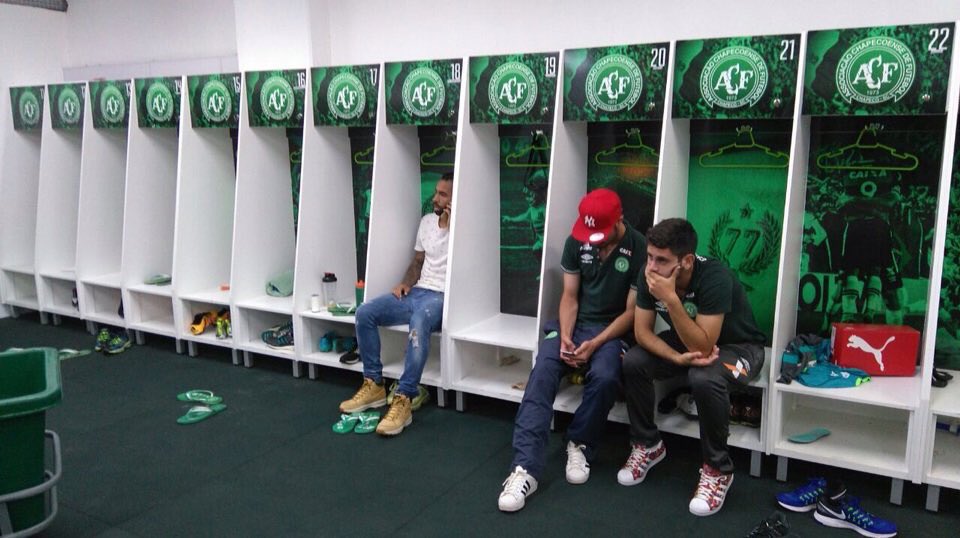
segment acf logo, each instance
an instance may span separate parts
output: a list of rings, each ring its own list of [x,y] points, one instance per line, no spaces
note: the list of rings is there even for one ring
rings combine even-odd
[[[101,113],[104,119],[109,123],[118,124],[123,121],[126,111],[125,96],[117,86],[113,84],[108,84],[102,89],[99,100]]]
[[[585,92],[589,104],[596,109],[608,112],[615,112],[632,108],[640,98],[643,83],[640,68],[634,60],[622,54],[612,54],[603,57],[592,66],[586,77]]]
[[[226,121],[231,115],[233,111],[233,98],[228,88],[222,81],[216,79],[212,79],[205,82],[201,90],[201,113],[204,119],[210,122],[219,123]]]
[[[530,111],[536,103],[538,88],[537,80],[532,70],[526,65],[517,61],[510,61],[497,68],[492,75],[488,87],[489,101],[497,114],[503,114],[512,116],[526,113]]]
[[[404,81],[402,88],[402,100],[404,108],[408,113],[418,117],[433,117],[439,114],[445,103],[445,87],[442,79],[436,71],[429,67],[416,67],[410,72]]]
[[[366,101],[366,94],[361,81],[356,75],[348,72],[342,72],[333,77],[328,87],[327,94],[327,102],[329,110],[338,118],[348,120],[357,118],[364,112]]]
[[[56,106],[61,120],[64,124],[75,125],[79,123],[82,107],[79,97],[73,87],[69,86],[62,87],[58,96]]]
[[[262,111],[272,120],[281,121],[289,119],[293,113],[295,105],[294,91],[290,83],[284,78],[278,75],[274,75],[267,78],[261,88],[260,103]]]
[[[24,90],[20,96],[18,102],[18,111],[24,127],[34,127],[39,123],[40,117],[40,102],[33,90]]]
[[[147,115],[153,122],[162,123],[169,121],[172,117],[174,112],[174,98],[172,93],[165,83],[160,81],[155,81],[148,87],[145,98]]]
[[[845,52],[838,63],[836,73],[837,88],[841,97],[849,103],[855,101],[866,104],[879,104],[890,100],[899,101],[910,88],[915,78],[916,66],[913,54],[905,44],[894,38],[878,36],[864,39],[856,43]]]
[[[768,68],[762,56],[747,46],[731,46],[718,51],[708,59],[700,75],[700,88],[703,99],[712,109],[715,105],[722,108],[731,109],[755,105],[765,92],[768,81]]]

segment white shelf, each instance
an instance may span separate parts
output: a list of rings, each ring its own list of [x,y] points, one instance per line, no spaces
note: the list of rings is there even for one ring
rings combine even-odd
[[[274,356],[287,359],[293,360],[296,358],[294,348],[280,349],[271,348],[261,341],[251,341],[239,345],[238,349],[245,351]]]
[[[440,361],[432,358],[427,361],[423,371],[420,383],[425,385],[438,387],[441,386],[441,380]],[[404,365],[402,361],[398,362],[385,363],[383,367],[383,375],[388,378],[395,379],[399,379],[402,373]]]
[[[142,284],[129,285],[127,289],[132,292],[140,293],[170,298],[172,295],[172,288],[171,284],[157,285]]]
[[[38,301],[36,297],[23,297],[19,298],[9,298],[4,301],[4,303],[12,306],[34,310],[39,310],[39,305]]]
[[[314,351],[302,355],[303,361],[314,364],[338,368],[358,372],[362,372],[363,366],[361,361],[353,364],[343,364],[338,360],[343,353],[331,352],[324,352]]]
[[[76,282],[76,274],[74,270],[70,269],[71,270],[53,271],[42,271],[39,273],[41,277],[72,282]]]
[[[226,305],[230,303],[230,290],[221,290],[217,288],[212,289],[189,293],[184,293],[180,294],[180,299],[186,301],[215,304]]]
[[[293,309],[293,296],[281,297],[277,297],[266,295],[261,296],[237,302],[237,307],[288,315],[292,315]]]
[[[907,461],[907,439],[909,422],[905,413],[903,420],[896,420],[824,411],[815,412],[806,413],[786,412],[784,418],[783,437],[775,442],[774,451],[777,455],[894,478],[906,479],[910,476]],[[805,432],[820,427],[830,430],[831,434],[813,443],[799,444],[786,441],[788,436]]]
[[[778,391],[783,392],[836,400],[845,401],[898,409],[915,410],[919,407],[921,384],[920,376],[915,375],[911,377],[872,377],[871,381],[856,387],[844,388],[821,388],[807,387],[794,380],[790,385],[782,384],[777,384]]]
[[[521,316],[501,313],[450,335],[454,339],[496,346],[535,351],[537,347],[537,322],[535,317]]]
[[[126,323],[124,319],[115,314],[104,313],[100,312],[93,312],[84,317],[89,321],[121,327],[126,327]]]
[[[76,308],[70,307],[64,307],[53,305],[43,306],[42,311],[44,312],[52,314],[76,318],[80,319],[81,315],[80,313]]]
[[[935,442],[931,468],[925,482],[929,484],[956,489],[960,489],[960,437],[943,430],[936,430]]]
[[[325,310],[322,310],[318,312],[313,312],[309,310],[304,310],[299,313],[302,318],[329,321],[340,323],[345,323],[355,325],[355,315],[335,315],[331,314]]]
[[[219,339],[215,337],[215,332],[212,328],[199,335],[195,335],[188,330],[182,338],[186,340],[203,344],[214,345],[229,348],[234,348],[234,343],[232,338]]]
[[[931,389],[930,411],[933,414],[951,417],[960,418],[960,371],[941,370],[950,373],[954,376],[954,380],[948,383],[947,387],[937,388],[935,387]]]
[[[15,264],[13,265],[7,265],[2,268],[4,271],[9,272],[16,273],[24,275],[35,275],[34,267],[29,264]]]
[[[100,286],[120,289],[122,285],[121,273],[116,272],[88,278],[81,279],[84,284]]]
[[[138,330],[150,333],[176,338],[176,334],[173,319],[169,318],[170,319],[143,321],[135,323],[130,323],[129,328],[134,330]]]

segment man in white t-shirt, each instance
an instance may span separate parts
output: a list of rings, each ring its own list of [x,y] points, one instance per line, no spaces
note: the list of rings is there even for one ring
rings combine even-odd
[[[420,392],[419,383],[429,352],[430,334],[441,329],[448,247],[448,240],[453,174],[448,172],[437,182],[432,202],[434,211],[421,219],[415,242],[414,256],[402,280],[392,291],[362,304],[356,311],[356,331],[363,368],[363,384],[353,397],[339,404],[341,412],[350,413],[386,405],[387,397],[382,374],[381,347],[378,327],[407,324],[409,328],[404,367],[389,410],[377,426],[376,433],[383,435],[397,435],[412,422],[413,401]]]

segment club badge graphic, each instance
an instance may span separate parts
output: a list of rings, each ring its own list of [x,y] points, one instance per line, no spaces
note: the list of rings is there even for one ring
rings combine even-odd
[[[174,111],[174,97],[172,93],[165,83],[160,81],[155,81],[149,87],[146,93],[146,108],[148,116],[153,122],[160,123],[168,122],[172,118]]]
[[[855,101],[865,104],[879,104],[892,100],[896,103],[910,90],[916,75],[916,65],[914,55],[904,43],[892,37],[877,36],[864,39],[856,43],[845,52],[837,64],[836,75],[836,83],[839,94],[848,103]]]
[[[36,94],[32,91],[26,89],[20,96],[18,100],[17,107],[18,112],[24,128],[34,128],[39,124],[41,112],[41,107],[40,102]]]
[[[79,122],[81,118],[82,104],[79,96],[73,88],[69,86],[64,86],[60,88],[60,92],[57,98],[56,107],[63,124],[70,126],[76,126]]]
[[[272,75],[263,84],[260,97],[260,101],[261,109],[268,118],[275,121],[284,121],[291,118],[295,109],[295,98],[293,88],[289,82],[281,76],[277,75]]]
[[[404,108],[409,114],[423,118],[437,116],[440,112],[445,102],[446,95],[444,81],[437,72],[429,67],[424,66],[413,69],[404,81],[402,89],[402,100]]]
[[[731,46],[720,50],[709,58],[701,71],[700,80],[700,90],[704,101],[712,108],[716,106],[726,109],[736,109],[746,106],[753,106],[761,99],[767,87],[769,75],[766,63],[761,55],[751,48],[743,46]]]
[[[490,79],[488,90],[489,101],[496,113],[511,116],[516,116],[530,112],[537,102],[538,84],[533,71],[525,64],[516,61],[512,61],[504,64],[496,69]]]
[[[586,76],[585,91],[588,103],[595,109],[607,112],[617,112],[632,108],[640,98],[643,84],[641,70],[634,60],[622,54],[611,54],[600,59],[591,68]]]
[[[227,86],[220,80],[214,79],[210,79],[203,86],[201,90],[201,114],[208,122],[215,123],[220,123],[225,121],[229,118],[233,111],[233,99]]]
[[[116,85],[110,84],[104,86],[100,94],[99,104],[101,113],[105,121],[110,124],[119,124],[123,122],[126,112],[126,107],[124,95]]]
[[[366,103],[366,93],[359,77],[349,72],[342,72],[333,77],[328,87],[326,97],[329,110],[335,117],[346,120],[358,118],[363,114]]]

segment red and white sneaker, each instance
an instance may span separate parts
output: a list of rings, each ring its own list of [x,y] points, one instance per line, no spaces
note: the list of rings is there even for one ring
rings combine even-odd
[[[626,486],[630,486],[640,484],[644,480],[648,471],[665,457],[666,453],[665,447],[662,440],[649,449],[638,443],[631,444],[631,452],[622,468],[618,471],[617,478],[619,484]]]
[[[694,495],[689,504],[689,509],[692,514],[699,516],[707,516],[717,513],[722,507],[727,493],[733,481],[734,473],[724,474],[704,463],[700,471],[699,483]]]

